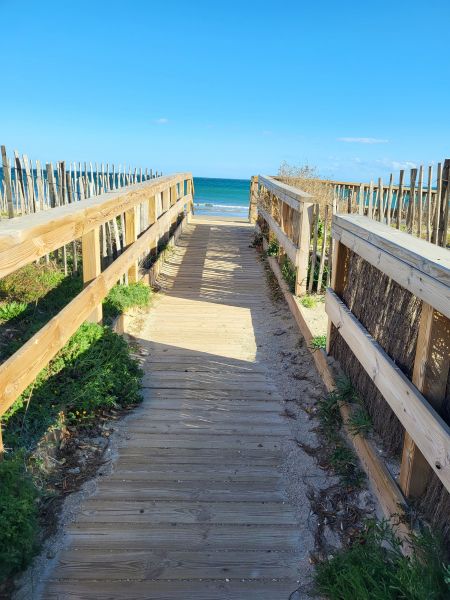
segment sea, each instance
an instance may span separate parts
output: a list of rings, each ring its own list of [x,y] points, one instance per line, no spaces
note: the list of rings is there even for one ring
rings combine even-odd
[[[194,187],[195,191],[194,200],[194,206],[195,214],[199,215],[220,216],[247,218],[249,209],[249,200],[250,180],[244,179],[234,179],[194,177]]]

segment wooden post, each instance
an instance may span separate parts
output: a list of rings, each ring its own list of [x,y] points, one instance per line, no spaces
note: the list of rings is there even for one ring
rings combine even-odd
[[[434,215],[432,235],[431,242],[438,245],[439,238],[439,234],[440,212],[442,188],[442,164],[438,162],[437,169],[437,184],[436,203],[434,211]]]
[[[296,258],[296,275],[295,294],[299,296],[306,293],[307,277],[308,272],[309,254],[311,231],[313,204],[300,201],[299,204],[299,231],[298,248]]]
[[[417,169],[413,167],[410,171],[410,183],[409,202],[407,214],[407,229],[408,233],[412,234],[413,233],[415,217],[415,190],[417,174]]]
[[[83,275],[83,279],[85,287],[101,273],[100,254],[100,236],[99,227],[96,227],[82,236],[82,253]],[[89,322],[100,323],[102,319],[102,303],[93,307],[93,311],[87,320]]]
[[[321,256],[319,268],[317,288],[317,292],[320,293],[323,287],[322,283],[324,270],[327,236],[328,220],[329,206],[325,204],[325,209],[323,229],[323,233],[321,251]]]
[[[314,280],[314,273],[316,264],[318,241],[318,234],[320,211],[320,206],[317,202],[314,207],[314,223],[313,244],[313,248],[311,258],[311,267],[309,276],[308,289],[308,293],[311,294],[313,286]]]
[[[1,147],[2,161],[3,174],[5,186],[6,198],[8,209],[8,218],[14,218],[14,212],[12,196],[11,173],[10,168],[10,164],[6,152],[6,148],[3,144]]]
[[[137,208],[136,206],[126,211],[125,216],[125,242],[127,248],[129,246],[137,240],[138,233],[137,229],[138,225],[137,212]],[[128,270],[128,282],[130,283],[137,282],[139,277],[138,264],[136,261]]]
[[[432,204],[432,174],[433,168],[431,164],[428,169],[428,186],[426,198],[426,203],[427,209],[426,207],[427,219],[427,241],[430,242],[431,240],[431,226]]]
[[[423,303],[418,335],[412,382],[438,413],[445,401],[447,380],[450,366],[450,320],[436,311],[428,303]],[[431,468],[409,434],[405,431],[402,459],[399,481],[403,493],[408,497],[418,497],[425,491]]]
[[[391,225],[391,212],[392,208],[393,190],[393,174],[391,173],[390,175],[387,202],[387,209],[386,213],[387,217],[387,225]]]
[[[396,206],[397,210],[396,221],[396,228],[400,230],[401,220],[402,209],[403,197],[402,199],[403,191],[404,170],[400,170],[399,184],[397,192],[397,197]]]
[[[374,186],[373,181],[370,181],[369,189],[368,208],[368,215],[366,215],[370,218],[373,218],[373,202]]]
[[[383,184],[381,176],[378,180],[378,220],[379,222],[383,222],[384,218],[384,191]]]
[[[363,184],[362,183],[359,187],[359,202],[358,211],[360,215],[364,215],[364,211],[365,193],[365,188]]]
[[[422,229],[423,207],[422,201],[423,197],[423,165],[420,165],[419,169],[418,188],[418,235],[420,239],[422,236]]]
[[[331,288],[340,296],[342,296],[345,286],[347,277],[349,249],[338,240],[334,240],[332,256],[331,275]],[[334,326],[329,316],[328,318],[328,322],[326,344],[326,351],[328,355],[330,352],[330,346],[331,336]]]
[[[251,179],[250,188],[250,193],[249,216],[249,222],[253,224],[256,223],[257,217],[257,203],[258,181],[258,177],[254,175]]]
[[[440,203],[441,209],[440,220],[438,232],[438,245],[446,248],[447,232],[449,217],[449,192],[450,184],[449,186],[450,168],[450,159],[445,159],[443,166],[442,173],[441,199]]]

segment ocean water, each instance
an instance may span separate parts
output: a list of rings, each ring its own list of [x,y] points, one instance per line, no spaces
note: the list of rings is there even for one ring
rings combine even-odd
[[[194,204],[195,214],[202,215],[248,218],[250,180],[194,177],[194,185],[195,189]]]

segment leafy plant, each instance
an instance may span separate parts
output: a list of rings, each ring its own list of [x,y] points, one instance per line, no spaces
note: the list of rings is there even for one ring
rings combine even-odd
[[[65,276],[54,264],[42,265],[32,263],[3,278],[0,282],[0,296],[6,298],[10,301],[14,301],[28,303],[37,301],[61,283]]]
[[[32,557],[36,549],[36,542],[38,527],[38,508],[37,504],[38,492],[31,479],[26,472],[23,455],[19,453],[10,458],[4,458],[0,463],[0,582],[24,566]]]
[[[269,244],[266,252],[268,256],[277,257],[279,253],[280,247],[277,239],[273,238],[270,242]]]
[[[117,285],[112,288],[104,300],[103,303],[104,316],[106,320],[114,318],[125,311],[128,308],[136,306],[146,306],[150,303],[151,295],[151,291],[150,287],[141,282],[138,282],[127,285]]]
[[[316,299],[312,296],[310,295],[306,295],[301,298],[300,303],[306,308],[315,308],[317,305]]]
[[[368,413],[362,406],[358,406],[352,413],[350,417],[347,422],[347,425],[351,434],[354,436],[359,435],[366,435],[371,432],[373,427],[372,422]]]
[[[313,337],[310,343],[310,347],[314,350],[321,349],[325,349],[326,347],[326,335],[319,335],[314,337]]]
[[[23,302],[11,301],[13,302],[6,303],[0,306],[0,322],[6,322],[17,317],[23,313],[28,307],[27,303]]]
[[[295,268],[291,260],[286,256],[283,259],[281,266],[281,270],[283,277],[287,283],[292,294],[295,292],[296,277],[296,273]]]
[[[344,548],[317,566],[315,581],[318,593],[332,600],[444,600],[450,598],[450,588],[448,576],[449,568],[445,561],[440,541],[426,530],[412,536],[410,541],[411,555],[406,557],[402,552],[402,543],[387,522],[370,520],[358,539],[348,548]]]

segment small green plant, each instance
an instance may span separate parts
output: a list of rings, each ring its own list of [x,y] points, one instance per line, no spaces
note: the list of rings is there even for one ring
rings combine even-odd
[[[266,251],[267,255],[273,257],[277,257],[279,253],[280,247],[277,239],[273,238],[270,242]]]
[[[24,302],[11,301],[13,302],[6,303],[0,306],[0,322],[3,323],[14,319],[23,313],[27,308],[28,304]]]
[[[348,485],[357,488],[361,486],[365,478],[364,474],[360,469],[358,460],[354,452],[345,444],[340,436],[335,439],[335,446],[330,456],[330,465],[336,475],[340,477],[345,485]]]
[[[320,399],[317,406],[318,408],[318,415],[322,428],[325,433],[330,432],[334,432],[342,425],[342,420],[339,408],[339,404],[340,398],[337,392],[333,391],[323,398]]]
[[[36,549],[36,540],[38,528],[38,508],[37,504],[38,492],[31,479],[26,472],[23,455],[19,453],[14,456],[4,458],[0,463],[0,582],[25,566],[32,557]]]
[[[317,566],[315,580],[317,592],[331,600],[444,600],[450,598],[449,567],[445,562],[441,542],[428,531],[413,535],[410,542],[411,552],[408,557],[403,554],[401,541],[388,523],[369,520],[360,535],[349,548],[344,548]]]
[[[354,409],[350,417],[347,422],[347,425],[351,434],[354,436],[359,435],[366,435],[371,432],[373,427],[370,417],[367,412],[362,406],[358,406],[358,407]]]
[[[104,316],[106,320],[111,320],[123,312],[128,308],[139,306],[146,306],[150,303],[151,295],[151,291],[150,287],[141,282],[125,285],[117,285],[112,288],[104,300],[103,303]]]
[[[324,349],[326,348],[326,335],[320,335],[313,337],[310,343],[310,346],[313,350]]]
[[[314,296],[308,295],[306,295],[302,297],[300,301],[303,307],[311,309],[317,306],[316,298],[315,300]]]
[[[296,275],[295,267],[290,259],[286,255],[283,259],[281,266],[281,270],[283,277],[287,283],[291,293],[295,293]]]

